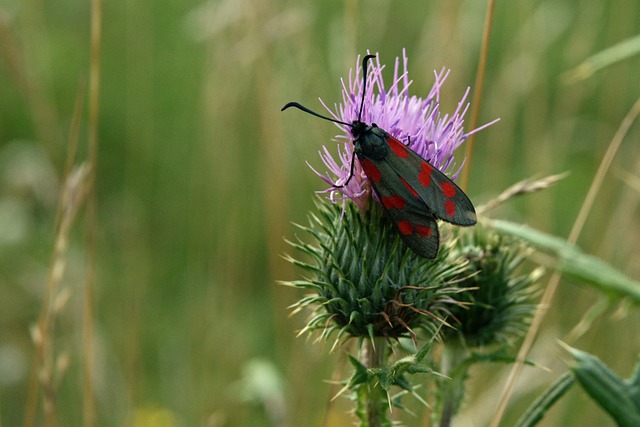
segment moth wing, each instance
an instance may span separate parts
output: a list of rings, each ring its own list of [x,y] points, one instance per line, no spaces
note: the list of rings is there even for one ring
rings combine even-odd
[[[439,235],[435,216],[418,194],[414,192],[407,183],[387,161],[388,156],[381,160],[374,160],[360,154],[360,162],[383,206],[394,222],[401,238],[405,244],[420,256],[431,259],[435,258],[438,252],[439,242]]]
[[[391,151],[385,158],[390,167],[399,175],[424,202],[435,217],[456,225],[467,226],[476,224],[476,214],[473,204],[463,191],[450,179],[427,161],[394,137],[388,135],[386,140]]]

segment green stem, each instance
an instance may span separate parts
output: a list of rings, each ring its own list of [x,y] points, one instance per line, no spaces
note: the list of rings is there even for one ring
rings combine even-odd
[[[375,376],[372,376],[372,380],[367,384],[363,384],[358,391],[358,405],[357,412],[361,420],[361,427],[377,427],[390,426],[387,414],[387,395]],[[372,340],[367,340],[365,345],[364,354],[364,364],[368,370],[376,370],[384,366],[386,362],[386,343],[384,338],[377,337]]]
[[[465,386],[465,382],[467,374],[466,352],[464,348],[454,345],[449,345],[443,354],[442,373],[450,378],[444,378],[440,380],[440,387],[441,409],[439,427],[448,427],[452,424],[453,418],[457,412],[461,401],[464,395]]]

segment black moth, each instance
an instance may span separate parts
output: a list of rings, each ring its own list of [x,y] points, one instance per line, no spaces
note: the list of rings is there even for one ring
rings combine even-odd
[[[294,107],[326,120],[350,127],[354,145],[354,154],[358,159],[381,203],[392,219],[404,243],[418,255],[431,259],[437,256],[439,245],[439,234],[436,220],[440,219],[459,226],[470,226],[476,224],[476,214],[472,203],[463,191],[448,177],[404,144],[374,124],[369,125],[361,121],[366,89],[366,73],[368,61],[376,55],[368,55],[363,58],[364,81],[362,97],[358,120],[348,123],[333,119],[314,112],[296,102],[289,102],[281,110]],[[352,157],[349,177],[344,185],[354,176],[354,161]]]

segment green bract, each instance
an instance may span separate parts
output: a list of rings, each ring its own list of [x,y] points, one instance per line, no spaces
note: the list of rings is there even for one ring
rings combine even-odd
[[[336,331],[337,339],[353,337],[386,337],[391,338],[414,337],[417,330],[428,330],[431,336],[447,322],[452,308],[458,304],[455,297],[461,290],[455,283],[465,271],[467,261],[462,257],[455,259],[449,258],[450,244],[445,240],[436,260],[428,260],[417,256],[402,243],[395,228],[379,206],[373,202],[364,214],[351,203],[347,203],[344,211],[334,204],[319,202],[319,215],[311,217],[309,227],[300,227],[311,235],[314,241],[309,244],[301,239],[291,245],[310,256],[304,261],[289,258],[310,274],[306,279],[288,283],[294,286],[315,291],[297,303],[295,307],[313,306],[315,312],[304,330],[320,330],[326,338]]]
[[[542,273],[541,267],[530,272],[522,272],[519,268],[530,251],[521,242],[499,235],[478,225],[471,233],[462,234],[456,245],[455,252],[469,261],[460,281],[460,286],[466,289],[458,296],[459,300],[468,304],[453,307],[451,311],[453,318],[451,322],[455,328],[442,329],[445,341],[449,339],[458,339],[468,346],[479,347],[494,344],[506,344],[525,332],[535,311],[535,306],[532,302],[536,292],[535,284]]]

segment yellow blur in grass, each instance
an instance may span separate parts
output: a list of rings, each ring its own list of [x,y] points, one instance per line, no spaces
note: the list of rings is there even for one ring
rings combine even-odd
[[[178,426],[177,419],[173,412],[168,409],[152,405],[152,406],[141,407],[134,410],[131,426],[134,427],[174,427]]]

